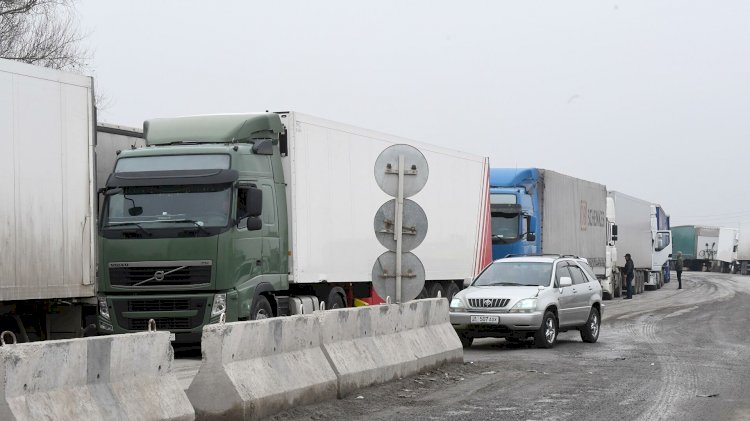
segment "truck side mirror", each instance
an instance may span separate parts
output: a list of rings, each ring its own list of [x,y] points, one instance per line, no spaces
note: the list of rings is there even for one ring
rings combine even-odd
[[[612,241],[617,241],[618,237],[618,226],[615,224],[613,224],[612,227]]]
[[[262,201],[263,199],[262,190],[254,187],[250,187],[247,192],[246,199],[245,208],[247,212],[247,216],[252,218],[255,217],[259,217],[262,213]],[[250,229],[250,221],[248,221],[248,229]]]
[[[527,241],[534,241],[536,240],[536,236],[534,232],[528,232],[526,237],[527,239]]]
[[[262,221],[259,217],[248,217],[247,220],[247,230],[250,231],[254,231],[261,230],[263,226]]]

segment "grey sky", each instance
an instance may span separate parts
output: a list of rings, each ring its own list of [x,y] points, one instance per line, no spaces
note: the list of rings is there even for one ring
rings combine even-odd
[[[533,166],[551,169],[608,185],[609,189],[661,203],[672,216],[672,223],[736,226],[742,218],[750,224],[750,195],[744,189],[750,163],[750,24],[750,2],[744,1],[515,1],[315,1],[122,1],[82,0],[78,6],[79,19],[94,57],[92,65],[99,90],[108,98],[108,107],[99,114],[102,121],[139,127],[146,118],[191,114],[275,110],[294,110],[490,157],[493,167]]]

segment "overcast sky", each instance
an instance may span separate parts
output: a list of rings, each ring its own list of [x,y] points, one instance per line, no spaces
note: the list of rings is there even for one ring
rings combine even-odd
[[[99,92],[107,98],[99,121],[139,127],[148,118],[189,114],[294,110],[490,157],[492,167],[542,167],[605,184],[609,188],[661,204],[672,217],[672,225],[693,224],[736,226],[743,220],[750,224],[750,194],[745,186],[750,166],[750,4],[747,0],[705,1],[448,1],[228,1],[80,0],[76,10],[93,56],[92,69]]]

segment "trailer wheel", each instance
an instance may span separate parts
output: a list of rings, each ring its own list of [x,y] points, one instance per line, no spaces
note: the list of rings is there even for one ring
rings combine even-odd
[[[265,296],[259,295],[256,299],[251,311],[251,320],[260,320],[269,318],[273,317],[273,314],[271,306],[268,300]]]
[[[473,338],[469,337],[464,334],[458,334],[459,338],[461,342],[463,348],[469,348],[471,347],[473,342]]]
[[[329,309],[345,308],[346,304],[340,293],[338,293],[336,289],[332,289],[329,294],[326,303],[326,308]]]
[[[441,297],[446,297],[445,291],[440,283],[434,282],[429,288],[429,295],[427,295],[431,298],[437,298],[439,293]]]
[[[459,292],[460,290],[458,286],[453,282],[449,282],[448,286],[446,290],[446,297],[449,302],[452,300],[453,296]]]

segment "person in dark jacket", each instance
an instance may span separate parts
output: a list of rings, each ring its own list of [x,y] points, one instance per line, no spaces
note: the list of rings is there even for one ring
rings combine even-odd
[[[677,257],[677,258],[675,262],[675,270],[677,275],[678,283],[678,289],[682,289],[681,282],[681,274],[683,270],[683,261],[682,252],[678,250]]]
[[[634,263],[629,253],[625,255],[626,263],[625,268],[627,295],[624,299],[632,299],[633,288],[632,284],[634,277]]]

